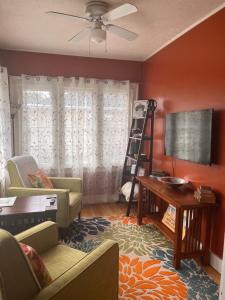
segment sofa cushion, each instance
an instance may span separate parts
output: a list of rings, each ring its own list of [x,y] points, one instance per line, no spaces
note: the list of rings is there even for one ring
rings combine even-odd
[[[51,181],[45,173],[41,170],[37,170],[34,174],[28,174],[28,178],[31,183],[33,187],[38,188],[45,188],[52,189],[54,188]]]
[[[48,285],[52,280],[48,271],[44,263],[41,258],[37,253],[35,249],[28,245],[21,243],[19,243],[21,248],[28,259],[33,270],[38,280],[40,285],[42,288]]]
[[[87,254],[75,249],[62,245],[58,245],[41,254],[41,256],[49,272],[52,279],[54,280],[75,265],[87,255]]]

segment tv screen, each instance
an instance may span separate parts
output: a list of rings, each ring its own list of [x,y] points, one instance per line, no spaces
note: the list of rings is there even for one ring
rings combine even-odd
[[[213,109],[205,109],[203,110],[185,112],[171,113],[166,115],[165,142],[165,155],[202,164],[211,164],[211,149],[212,127],[212,121]]]

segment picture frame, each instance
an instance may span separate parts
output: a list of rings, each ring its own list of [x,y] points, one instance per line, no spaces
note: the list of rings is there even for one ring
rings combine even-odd
[[[133,118],[136,119],[142,119],[146,117],[146,115],[148,107],[148,101],[146,100],[139,100],[134,102],[133,113]]]

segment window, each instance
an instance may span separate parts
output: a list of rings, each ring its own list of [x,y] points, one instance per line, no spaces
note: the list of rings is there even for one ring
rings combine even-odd
[[[23,107],[23,122],[24,148],[24,152],[30,154],[36,158],[43,168],[51,166],[54,164],[54,155],[53,155],[55,147],[54,142],[55,129],[54,126],[54,116],[53,103],[52,96],[50,92],[45,90],[26,90],[22,92],[25,105]]]

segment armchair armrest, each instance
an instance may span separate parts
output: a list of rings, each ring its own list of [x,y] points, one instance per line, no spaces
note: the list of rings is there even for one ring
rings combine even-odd
[[[27,244],[35,249],[39,254],[57,245],[58,241],[58,231],[57,224],[53,222],[49,221],[46,221],[31,228],[23,232],[16,235],[15,238],[20,242]]]
[[[7,196],[18,196],[23,197],[37,195],[46,195],[55,194],[58,196],[62,195],[69,194],[70,190],[68,189],[54,189],[40,188],[36,188],[18,187],[9,187],[7,190]]]
[[[57,202],[58,210],[62,208],[63,207],[68,209],[69,205],[69,194],[70,190],[66,189],[55,189],[37,188],[17,187],[9,187],[7,190],[7,196],[15,196],[22,197],[38,195],[45,195],[56,194],[57,196]]]
[[[54,187],[58,189],[68,189],[72,192],[75,192],[82,193],[82,180],[81,178],[67,177],[49,177],[49,178],[52,182]]]
[[[119,254],[118,243],[108,240],[103,242],[100,246],[87,255],[80,261],[70,269],[59,277],[49,285],[40,291],[37,296],[32,299],[34,300],[59,300],[63,299],[90,300],[96,299],[101,300],[118,300],[118,264]]]

